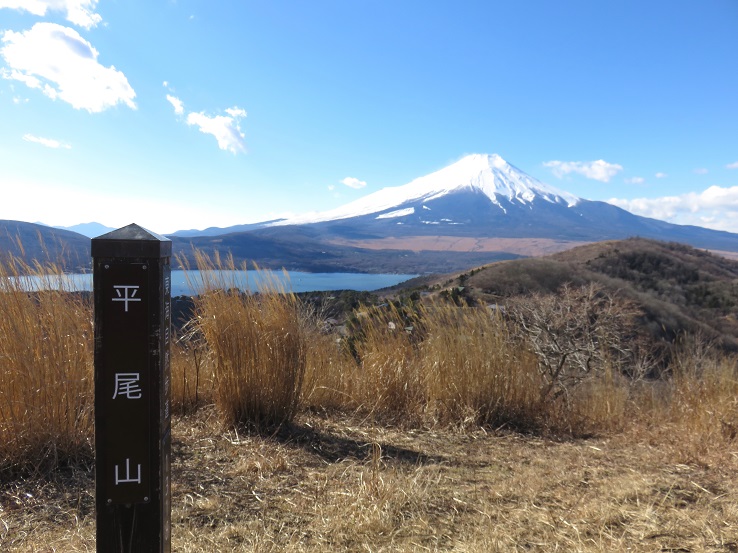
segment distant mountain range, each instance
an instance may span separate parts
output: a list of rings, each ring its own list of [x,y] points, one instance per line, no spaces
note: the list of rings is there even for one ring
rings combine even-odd
[[[70,231],[78,233],[89,238],[93,238],[115,230],[115,228],[106,226],[96,222],[91,222],[89,223],[84,223],[66,227],[57,226],[56,228]]]
[[[210,227],[203,230],[192,229],[188,230],[180,230],[173,233],[169,236],[184,237],[207,236],[217,236],[225,234],[229,234],[242,232],[246,232],[263,228],[278,222],[284,221],[284,219],[276,219],[263,222],[248,224],[238,225],[225,228],[215,227]]]
[[[206,252],[231,252],[237,260],[254,261],[262,267],[314,271],[400,272],[406,273],[451,272],[502,259],[552,253],[585,243],[626,238],[635,236],[684,243],[698,248],[738,253],[738,235],[694,226],[681,226],[635,215],[608,203],[582,199],[541,182],[508,163],[498,155],[477,154],[468,156],[445,168],[401,186],[383,189],[333,210],[285,219],[218,229],[179,231],[171,235],[175,252],[188,257],[194,246]]]
[[[85,270],[91,266],[90,257],[90,239],[78,233],[37,224],[7,220],[0,220],[0,260],[6,259],[10,256],[30,264],[36,261],[43,263],[56,262],[71,271]]]

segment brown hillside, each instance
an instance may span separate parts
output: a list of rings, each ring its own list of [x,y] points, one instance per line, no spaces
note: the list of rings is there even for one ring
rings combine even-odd
[[[738,350],[738,262],[709,252],[681,244],[634,238],[626,240],[592,243],[544,257],[500,262],[459,275],[436,286],[450,290],[460,286],[467,300],[480,303],[505,303],[506,298],[533,292],[554,293],[565,284],[580,285],[592,282],[635,302],[644,313],[642,322],[651,335],[671,341],[683,333],[699,333],[731,350]]]
[[[361,248],[371,250],[408,250],[416,252],[424,251],[467,252],[504,252],[522,256],[535,256],[548,255],[569,249],[586,243],[587,242],[542,238],[478,238],[440,235],[442,236],[421,236],[391,237],[379,239],[350,240],[346,239],[334,239],[330,242],[337,245]]]

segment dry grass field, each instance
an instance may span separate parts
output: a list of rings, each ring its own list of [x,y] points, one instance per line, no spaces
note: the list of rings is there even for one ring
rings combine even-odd
[[[331,242],[339,245],[377,250],[387,249],[391,250],[477,252],[505,252],[523,256],[538,256],[547,255],[567,250],[588,242],[540,238],[479,238],[448,236],[409,236],[400,238],[392,237],[379,239],[335,240]]]
[[[271,287],[249,296],[216,279],[200,283],[192,320],[180,335],[173,354],[172,544],[176,552],[454,551],[458,552],[533,551],[738,552],[738,372],[735,359],[698,339],[685,340],[656,374],[631,345],[630,308],[595,287],[563,290],[557,302],[535,295],[507,313],[449,303],[391,303],[360,308],[349,315],[343,334],[327,330],[319,313],[310,312],[293,296]],[[16,278],[0,280],[0,552],[70,552],[95,550],[93,435],[91,421],[92,336],[89,297],[61,292],[28,293]],[[0,277],[15,277],[30,267],[4,266]],[[202,258],[201,269],[221,263]]]
[[[499,431],[435,429],[402,430],[343,415],[300,414],[288,428],[271,437],[223,430],[212,407],[174,420],[173,513],[173,551],[188,552],[462,551],[467,552],[570,551],[613,552],[617,551],[738,552],[738,444],[725,444],[697,457],[686,450],[670,429],[635,427],[614,435],[578,440],[554,440]],[[0,493],[0,543],[3,551],[44,552],[94,551],[94,494],[92,473],[79,467],[6,483]]]

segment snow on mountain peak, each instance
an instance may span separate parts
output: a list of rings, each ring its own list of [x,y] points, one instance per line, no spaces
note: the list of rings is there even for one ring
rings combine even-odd
[[[502,157],[496,154],[471,154],[438,171],[416,179],[405,185],[385,188],[330,211],[303,215],[279,222],[278,225],[299,224],[333,220],[371,214],[398,207],[408,202],[415,201],[426,202],[466,188],[483,192],[494,203],[502,207],[497,196],[524,204],[537,198],[554,203],[564,203],[571,207],[579,202],[579,198],[541,182],[506,162]]]
[[[551,202],[564,201],[568,206],[574,205],[579,201],[577,197],[545,184],[530,176],[510,164],[497,154],[472,154],[437,172],[417,180],[434,179],[436,177],[446,182],[448,192],[467,186],[478,189],[487,195],[494,203],[498,203],[497,196],[502,196],[511,201],[516,200],[522,203],[529,203],[537,197]],[[442,193],[431,197],[439,197]]]

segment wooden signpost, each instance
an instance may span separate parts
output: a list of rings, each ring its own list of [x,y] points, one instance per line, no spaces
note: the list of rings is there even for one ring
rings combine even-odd
[[[94,305],[95,309],[95,416],[97,553],[169,553],[171,520],[170,481],[170,408],[171,274],[170,269],[171,241],[133,224],[92,239]]]

